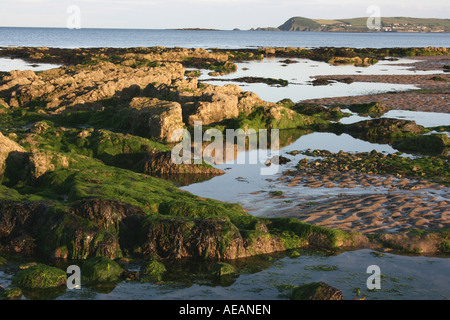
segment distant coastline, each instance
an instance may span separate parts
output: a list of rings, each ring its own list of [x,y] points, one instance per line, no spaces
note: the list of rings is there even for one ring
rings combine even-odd
[[[168,29],[170,30],[187,31],[226,31],[224,30],[216,29],[200,28],[178,28],[174,29]]]
[[[346,19],[333,20],[327,19],[311,19],[303,17],[292,17],[283,24],[278,27],[261,27],[249,29],[252,31],[304,31],[327,32],[353,32],[357,33],[361,32],[368,33],[380,32],[401,33],[450,33],[450,19],[419,18],[403,17],[381,17],[379,25],[369,29],[367,23],[369,18],[365,17]]]

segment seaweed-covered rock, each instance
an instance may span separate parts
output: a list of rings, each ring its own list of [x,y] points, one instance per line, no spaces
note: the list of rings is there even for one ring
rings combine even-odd
[[[384,118],[362,121],[352,124],[345,125],[341,127],[342,131],[350,134],[356,137],[373,142],[387,143],[404,138],[408,134],[421,134],[425,132],[425,128],[416,124],[414,121]]]
[[[54,288],[62,286],[66,284],[67,278],[67,274],[61,269],[41,264],[36,265],[25,269],[18,272],[13,279],[12,283],[16,286],[21,288],[34,289],[39,289]]]
[[[227,263],[226,263],[220,262],[222,263],[216,263],[213,267],[212,271],[211,272],[214,276],[218,277],[231,276],[235,274],[237,272],[236,271],[235,267]]]
[[[154,176],[169,177],[184,174],[206,175],[211,177],[224,174],[224,171],[213,167],[209,165],[185,164],[175,164],[172,158],[172,151],[164,152],[156,150],[151,150],[142,161],[143,172],[150,175]]]
[[[141,209],[115,200],[93,199],[78,201],[67,209],[55,207],[46,202],[25,203],[19,202],[0,202],[0,251],[19,253],[26,255],[44,254],[49,257],[68,259],[85,259],[97,255],[103,255],[112,258],[122,257],[119,241],[119,226],[126,227],[133,215],[145,215]]]
[[[291,250],[289,253],[289,257],[293,259],[300,257],[302,255],[296,250]]]
[[[373,103],[365,104],[352,104],[347,107],[352,111],[364,116],[370,115],[371,116],[380,116],[390,110],[390,108],[383,104],[378,102],[371,102]]]
[[[115,282],[119,280],[121,276],[124,271],[122,267],[116,262],[106,257],[102,256],[100,256],[93,258],[89,259],[83,263],[82,270],[82,277],[91,282]]]
[[[154,282],[161,281],[162,277],[163,274],[167,271],[165,267],[162,263],[155,260],[151,260],[144,265],[140,273],[144,276],[143,277],[140,282]]]
[[[376,239],[385,247],[391,248],[405,253],[424,254],[449,253],[448,246],[448,241],[449,231],[443,231],[439,233],[426,233],[422,234],[413,232],[392,234],[386,233],[377,235]]]
[[[255,255],[277,252],[285,250],[282,240],[268,233],[260,232],[253,237],[243,237],[236,226],[230,222],[223,219],[205,219],[161,218],[150,217],[137,220],[134,228],[121,234],[121,242],[126,249],[131,252],[138,251],[146,257],[156,253],[163,258],[179,259],[184,258],[222,259],[229,260],[248,257]]]
[[[316,283],[312,283],[301,286],[294,289],[291,296],[291,300],[343,300],[343,296],[342,292],[338,289],[331,286],[323,282]]]
[[[20,299],[22,295],[22,291],[20,288],[16,287],[12,288],[0,293],[0,300],[16,300]]]

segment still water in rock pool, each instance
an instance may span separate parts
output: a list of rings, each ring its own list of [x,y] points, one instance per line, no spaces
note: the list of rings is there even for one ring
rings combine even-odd
[[[288,98],[295,102],[302,100],[322,98],[353,96],[410,90],[418,88],[414,85],[373,82],[354,82],[349,84],[336,82],[323,86],[314,86],[310,83],[316,76],[325,75],[329,76],[336,75],[402,75],[435,74],[442,73],[442,71],[410,71],[410,65],[415,60],[403,59],[396,61],[381,61],[374,65],[366,67],[358,67],[346,65],[342,66],[334,66],[327,63],[303,59],[291,59],[298,63],[283,64],[283,59],[275,58],[261,61],[254,61],[242,63],[237,63],[238,71],[222,76],[211,76],[205,71],[200,78],[201,81],[215,85],[238,84],[243,90],[255,92],[265,101],[276,102]],[[262,83],[245,83],[234,80],[243,77],[258,77],[287,80],[290,84],[284,87],[272,86]]]
[[[300,251],[300,257],[292,258],[285,255],[274,255],[259,259],[236,262],[243,270],[239,275],[220,281],[210,281],[199,275],[209,268],[204,263],[192,264],[188,267],[184,266],[172,266],[179,271],[171,274],[164,284],[148,284],[136,282],[120,282],[102,288],[82,286],[82,290],[70,290],[64,289],[52,293],[52,298],[61,299],[97,299],[101,300],[112,299],[156,299],[185,300],[216,299],[257,300],[288,299],[293,286],[319,281],[323,281],[342,290],[345,299],[396,299],[450,299],[450,291],[448,284],[450,280],[449,268],[450,262],[448,258],[402,256],[368,250],[356,250],[331,255],[323,252]],[[366,285],[369,275],[366,269],[371,265],[379,265],[381,272],[381,290],[369,290]],[[6,269],[0,266],[0,285],[7,287],[11,281],[11,276]],[[40,298],[29,293],[24,292],[25,299]],[[186,276],[183,272],[196,272],[197,278]]]

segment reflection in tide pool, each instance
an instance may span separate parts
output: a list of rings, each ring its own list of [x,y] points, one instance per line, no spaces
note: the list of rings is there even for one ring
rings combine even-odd
[[[450,113],[424,112],[417,111],[399,110],[391,110],[384,114],[381,118],[399,119],[415,121],[419,125],[426,127],[450,126]],[[352,124],[361,121],[375,119],[368,116],[361,116],[353,112],[348,109],[342,109],[343,112],[353,114],[349,117],[342,118],[339,122],[343,124]]]
[[[139,281],[127,282],[123,281],[105,291],[91,287],[82,286],[81,290],[62,290],[57,299],[71,300],[76,299],[91,300],[123,299],[138,300],[201,300],[205,299],[238,300],[265,300],[288,299],[291,287],[314,282],[323,281],[341,290],[345,300],[365,297],[369,300],[400,300],[404,299],[439,300],[450,298],[450,290],[448,286],[450,282],[450,258],[400,256],[388,253],[381,253],[370,250],[358,250],[345,252],[334,255],[328,255],[318,252],[302,251],[300,257],[293,259],[286,257],[282,257],[266,262],[258,268],[251,268],[225,284],[219,284],[193,283],[185,284],[186,280],[180,279],[174,283],[160,284],[140,283]],[[369,265],[379,265],[382,274],[380,290],[368,291],[366,283],[369,276],[366,272]],[[11,281],[11,276],[5,273],[0,268],[0,285],[8,287]]]
[[[391,118],[409,120],[415,121],[419,125],[426,127],[446,126],[450,126],[450,114],[448,113],[421,112],[416,111],[398,110],[391,110],[382,116],[382,118]]]
[[[249,152],[244,152],[238,155],[238,159],[232,163],[218,165],[214,166],[227,172],[225,175],[219,176],[207,181],[186,186],[181,188],[199,196],[229,202],[239,203],[243,205],[248,201],[252,201],[250,193],[271,189],[271,184],[265,179],[273,179],[278,177],[282,170],[293,169],[296,165],[304,156],[300,154],[295,156],[288,155],[287,152],[298,150],[315,149],[327,150],[334,153],[341,151],[348,152],[369,152],[373,150],[390,154],[398,151],[387,144],[376,144],[357,139],[347,134],[337,135],[333,133],[318,133],[317,132],[302,136],[294,142],[280,150],[280,155],[284,156],[292,160],[289,164],[279,166],[281,171],[277,174],[269,176],[260,174],[260,170],[265,167],[264,161],[271,156],[266,156],[263,160],[257,164],[249,164],[245,160],[250,158]],[[248,164],[237,164],[237,160],[239,160]],[[255,150],[250,152],[259,152]],[[262,153],[266,153],[265,149]]]
[[[352,96],[418,89],[416,86],[403,84],[355,82],[350,84],[337,82],[323,86],[312,86],[311,82],[314,77],[321,75],[353,75],[357,74],[366,75],[381,75],[436,74],[444,72],[439,70],[425,71],[410,70],[410,64],[415,60],[401,59],[397,61],[381,61],[374,65],[366,67],[357,67],[350,65],[334,66],[327,63],[303,59],[290,59],[298,62],[287,65],[282,63],[283,59],[277,58],[271,59],[267,58],[262,61],[255,61],[238,63],[238,71],[227,75],[221,76],[220,79],[225,81],[213,81],[218,77],[213,77],[204,72],[201,78],[202,81],[216,85],[237,84],[241,86],[243,90],[255,92],[265,101],[276,102],[288,98],[296,102],[309,99]],[[285,87],[268,86],[262,83],[247,83],[233,82],[232,79],[241,77],[260,77],[289,80],[289,85]]]

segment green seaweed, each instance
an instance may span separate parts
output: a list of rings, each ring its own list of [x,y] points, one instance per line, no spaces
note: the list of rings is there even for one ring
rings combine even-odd
[[[21,288],[36,289],[42,289],[53,288],[65,285],[67,278],[67,274],[63,270],[53,267],[48,266],[41,264],[37,264],[19,272],[15,275],[12,282],[12,284]]]
[[[99,256],[85,261],[82,267],[82,277],[89,282],[115,282],[119,280],[124,270],[122,268],[118,263],[108,258],[101,256]]]

